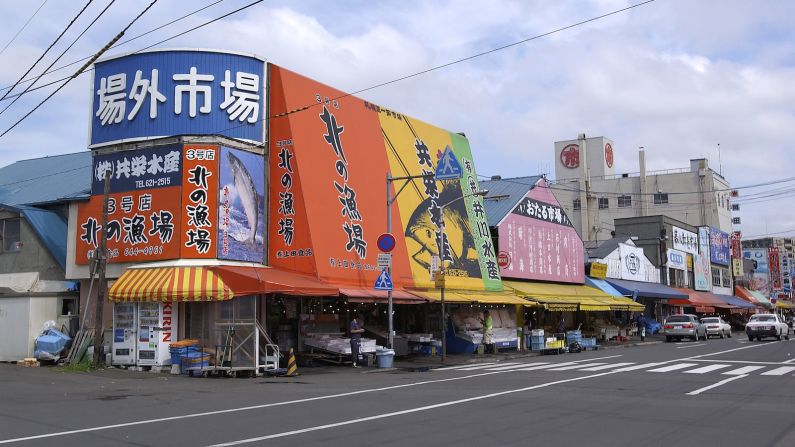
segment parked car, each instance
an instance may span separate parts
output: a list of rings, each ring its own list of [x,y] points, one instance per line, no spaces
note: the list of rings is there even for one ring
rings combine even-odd
[[[688,314],[681,314],[668,317],[663,325],[666,341],[670,342],[674,339],[679,341],[685,338],[691,338],[696,341],[703,337],[704,340],[707,340],[706,326],[702,323],[696,315]]]
[[[706,330],[707,336],[718,336],[721,338],[728,337],[732,337],[732,333],[731,326],[720,317],[705,317],[700,319],[706,326]]]
[[[750,341],[754,339],[760,340],[764,337],[774,337],[779,341],[783,337],[789,340],[789,327],[779,315],[775,314],[756,314],[751,316],[750,320],[746,325],[745,331]]]

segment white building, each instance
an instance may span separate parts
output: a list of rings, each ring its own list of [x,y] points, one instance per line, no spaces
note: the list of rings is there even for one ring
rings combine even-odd
[[[664,215],[696,227],[709,226],[731,234],[732,225],[730,184],[721,175],[710,168],[707,159],[692,159],[688,168],[646,171],[645,154],[642,148],[639,152],[639,167],[637,172],[616,173],[614,169],[615,149],[613,141],[604,137],[587,138],[582,134],[575,140],[555,142],[555,183],[551,186],[556,197],[567,213],[584,241],[603,241],[611,238],[614,227],[614,219],[656,215]]]

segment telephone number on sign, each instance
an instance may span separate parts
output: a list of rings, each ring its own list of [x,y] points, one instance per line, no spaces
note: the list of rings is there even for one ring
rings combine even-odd
[[[154,255],[158,255],[163,253],[163,245],[154,245],[156,246],[136,247],[125,248],[124,253],[125,256]]]
[[[141,188],[156,187],[167,186],[171,184],[171,177],[163,177],[161,178],[154,179],[136,180],[135,182],[136,188]]]

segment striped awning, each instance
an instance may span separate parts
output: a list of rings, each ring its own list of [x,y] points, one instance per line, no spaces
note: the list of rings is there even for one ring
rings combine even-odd
[[[183,301],[220,301],[229,300],[235,297],[234,293],[221,277],[207,267],[168,267],[159,268],[130,269],[124,272],[109,290],[108,296],[111,301],[155,301],[160,302]]]
[[[445,290],[445,302],[449,303],[493,305],[500,304],[509,304],[529,306],[535,304],[531,302],[513,294],[504,292],[475,291],[465,290],[453,290]],[[438,290],[428,290],[426,291],[412,291],[413,294],[433,302],[441,302],[441,292]]]

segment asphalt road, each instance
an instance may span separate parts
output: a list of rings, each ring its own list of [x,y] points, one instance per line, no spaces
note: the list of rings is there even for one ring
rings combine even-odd
[[[51,368],[26,368],[0,364],[0,445],[29,446],[160,446],[253,445],[284,446],[308,445],[483,446],[523,445],[572,446],[795,446],[795,341],[750,342],[737,336],[730,339],[660,344],[548,356],[537,356],[448,367],[425,372],[398,371],[371,373],[344,367],[304,368],[298,378],[206,379],[111,370],[88,373],[63,373]]]

